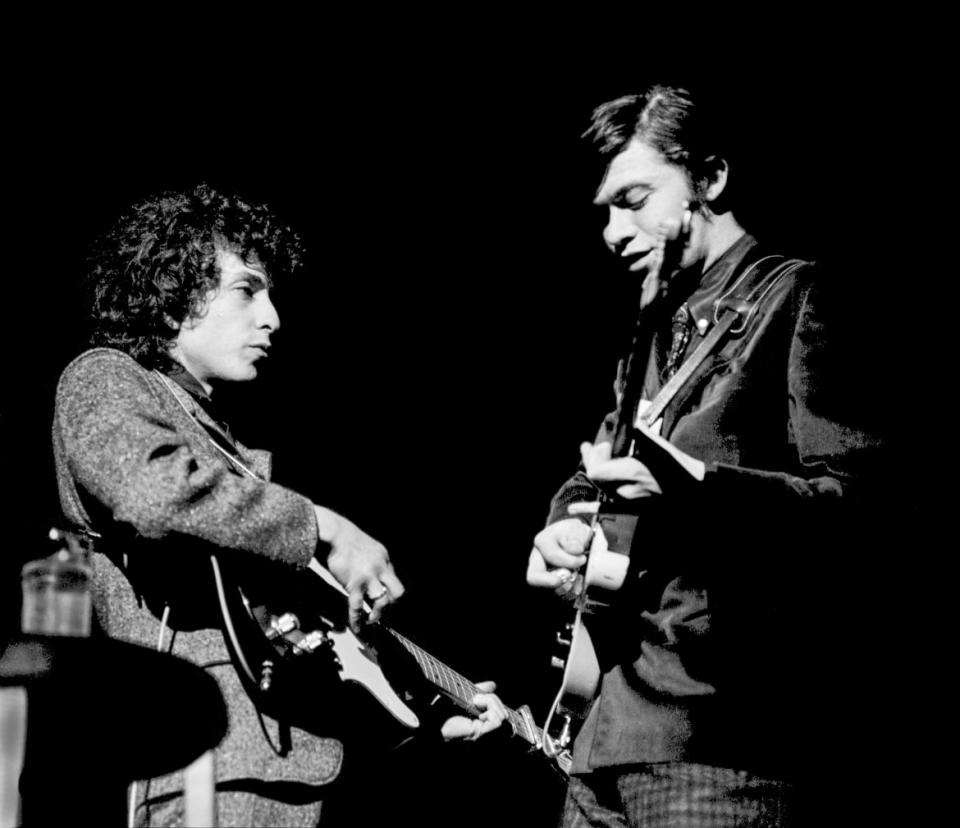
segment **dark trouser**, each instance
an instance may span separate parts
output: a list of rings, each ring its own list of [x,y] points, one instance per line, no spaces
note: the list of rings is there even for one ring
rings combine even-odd
[[[726,828],[730,826],[772,827],[783,828],[799,824],[795,821],[792,786],[784,782],[758,778],[745,772],[689,763],[664,763],[595,770],[589,774],[571,777],[562,820],[562,828]]]

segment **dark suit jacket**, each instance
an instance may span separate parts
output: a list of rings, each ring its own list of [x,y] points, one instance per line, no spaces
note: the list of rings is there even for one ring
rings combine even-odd
[[[851,370],[836,347],[840,318],[828,302],[829,292],[812,265],[804,262],[767,291],[745,332],[725,338],[665,410],[662,434],[679,448],[707,464],[702,483],[671,481],[664,494],[619,505],[641,515],[631,551],[631,572],[613,616],[613,640],[605,642],[602,687],[576,742],[575,771],[630,763],[681,760],[789,774],[806,759],[811,735],[828,727],[824,714],[835,697],[844,662],[841,632],[817,603],[837,587],[851,552],[846,542],[862,519],[879,441],[860,428],[844,387],[843,372]],[[746,235],[705,272],[693,290],[671,295],[650,351],[635,356],[632,382],[643,381],[645,398],[651,400],[662,384],[673,310],[686,300],[693,321],[708,320],[701,331],[694,327],[686,352],[688,357],[713,325],[713,304],[749,267],[770,268],[781,262]],[[548,522],[564,519],[570,502],[596,500],[599,492],[580,470],[554,497]],[[616,419],[610,414],[601,427],[597,440],[610,440]]]

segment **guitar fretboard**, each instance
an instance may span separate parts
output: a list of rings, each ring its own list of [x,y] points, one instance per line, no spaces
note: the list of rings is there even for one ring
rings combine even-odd
[[[390,634],[399,641],[414,658],[427,680],[447,693],[468,709],[475,710],[471,700],[478,693],[482,692],[475,684],[434,657],[395,630],[389,629]],[[505,707],[508,719],[515,733],[537,746],[542,738],[542,730],[526,721],[520,713]]]

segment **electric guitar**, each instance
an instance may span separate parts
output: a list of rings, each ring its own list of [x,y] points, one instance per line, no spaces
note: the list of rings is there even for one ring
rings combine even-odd
[[[615,594],[632,578],[642,579],[648,572],[629,568],[629,556],[639,516],[632,514],[604,513],[603,504],[592,520],[593,534],[585,568],[574,579],[571,589],[574,597],[575,617],[557,636],[557,642],[567,649],[563,656],[554,656],[551,663],[564,671],[561,685],[544,724],[543,750],[549,757],[571,751],[574,737],[596,695],[602,670],[617,660],[615,652],[597,650],[615,646],[616,620],[608,610],[615,604]],[[653,445],[662,428],[662,414],[671,400],[690,381],[703,362],[724,339],[744,333],[764,299],[781,279],[804,263],[800,260],[768,255],[754,263],[715,304],[713,326],[687,360],[651,401],[640,399],[641,382],[628,380],[632,365],[627,367],[625,378],[618,375],[616,416],[611,456],[638,456],[650,467],[659,482],[684,478],[691,470],[683,458],[671,453],[668,447]],[[638,325],[631,352],[648,354],[653,327]],[[759,268],[762,261],[780,260],[766,273]],[[595,634],[592,638],[587,628],[588,621]],[[647,313],[656,312],[655,303]],[[640,431],[653,435],[651,440]]]
[[[308,566],[319,578],[292,578],[282,592],[288,610],[253,602],[246,589],[230,578],[229,569],[211,556],[220,602],[226,639],[243,681],[260,710],[318,735],[338,736],[338,723],[354,739],[362,735],[377,743],[398,746],[409,740],[421,726],[421,718],[442,695],[470,715],[479,713],[470,700],[480,691],[475,684],[396,631],[381,623],[367,625],[361,639],[348,627],[346,592],[327,569],[314,560]],[[510,729],[534,750],[543,749],[544,732],[536,726],[528,705],[516,710],[505,708]],[[568,750],[552,752],[553,766],[565,776],[572,761]]]

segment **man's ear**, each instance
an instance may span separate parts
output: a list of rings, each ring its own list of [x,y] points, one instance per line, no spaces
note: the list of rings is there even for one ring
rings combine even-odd
[[[726,186],[729,173],[729,167],[725,159],[719,156],[710,156],[706,161],[706,178],[705,201],[712,202],[717,200],[723,192]]]

